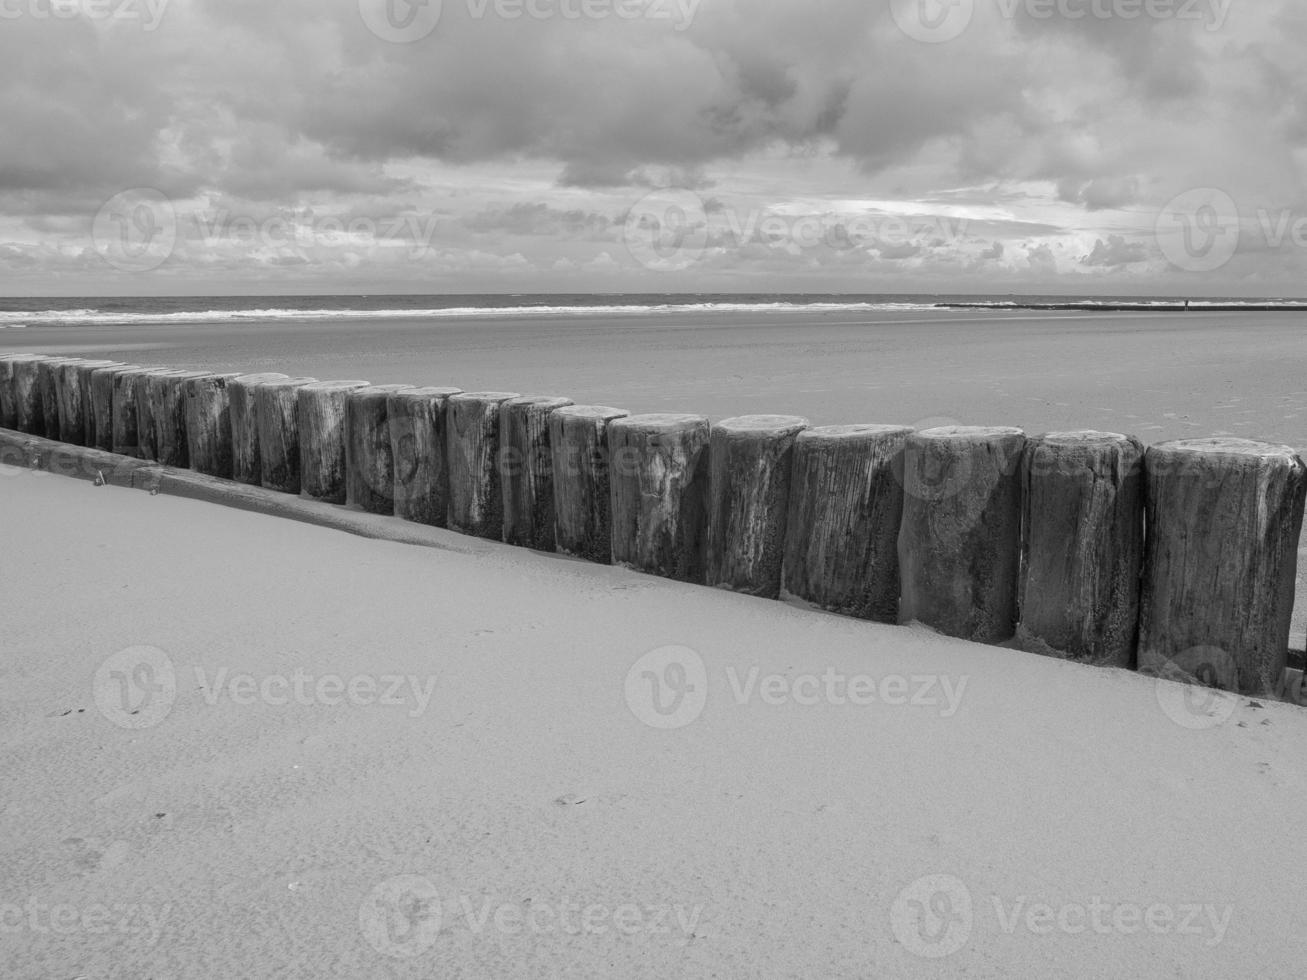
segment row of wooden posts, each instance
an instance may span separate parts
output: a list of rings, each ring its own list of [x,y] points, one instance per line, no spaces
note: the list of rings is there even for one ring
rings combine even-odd
[[[1155,671],[1177,664],[1207,684],[1272,697],[1283,682],[1307,477],[1302,459],[1288,447],[1220,437],[1148,447],[1129,436],[1091,431],[1028,437],[1016,428],[945,427],[921,431],[886,425],[811,426],[795,416],[748,416],[712,423],[700,415],[640,415],[548,397],[257,374],[179,370],[69,357],[16,354],[0,356],[0,426],[416,522],[769,598],[797,600],[828,611],[887,623],[918,621],[954,637],[1024,648],[1089,663]]]

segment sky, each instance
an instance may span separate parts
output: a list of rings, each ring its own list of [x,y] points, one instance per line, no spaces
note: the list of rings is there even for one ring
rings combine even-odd
[[[1307,4],[1278,0],[0,0],[0,294],[15,295],[570,292],[948,292],[1307,296]]]

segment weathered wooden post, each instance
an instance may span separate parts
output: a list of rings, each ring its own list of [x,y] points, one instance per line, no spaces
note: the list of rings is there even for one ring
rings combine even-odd
[[[164,409],[164,394],[160,378],[176,376],[185,373],[182,369],[160,367],[144,372],[136,387],[137,426],[141,458],[152,461],[160,461],[161,429],[169,423],[159,415]]]
[[[80,445],[95,447],[97,439],[96,422],[92,397],[92,383],[94,370],[103,368],[121,366],[121,362],[110,360],[85,360],[78,364],[72,375],[76,385],[76,392],[69,391],[69,399],[75,402],[75,409],[68,414],[81,417],[82,424]]]
[[[1293,448],[1232,438],[1210,438],[1165,443],[1148,448],[1145,459],[1147,538],[1140,624],[1139,670],[1173,677],[1176,669],[1211,686],[1254,696],[1277,697],[1287,662],[1288,637],[1295,587],[1297,552],[1307,494],[1307,468]]]
[[[503,527],[503,501],[498,469],[499,417],[502,403],[521,396],[517,393],[495,392],[477,392],[456,394],[448,399],[446,431],[450,488],[449,527],[460,532],[495,540],[501,540]]]
[[[368,387],[369,382],[361,380],[316,381],[301,386],[296,390],[300,452],[301,488],[306,495],[331,503],[342,504],[346,502],[346,403],[349,392]]]
[[[47,359],[45,355],[34,354],[17,356],[9,359],[14,410],[14,429],[25,434],[42,435],[44,431],[44,420],[38,374],[39,363]]]
[[[233,380],[229,386],[229,405],[232,435],[233,479],[246,484],[257,485],[261,484],[261,469],[256,409],[252,390],[264,381],[289,380],[287,375],[276,373],[245,374]]]
[[[790,416],[755,415],[726,419],[712,426],[709,495],[709,521],[706,584],[766,598],[778,598],[781,584],[794,440],[809,425],[806,419]]]
[[[309,377],[266,380],[253,387],[255,415],[258,428],[261,482],[263,487],[297,495],[301,492],[301,458],[297,403],[298,389],[317,380]]]
[[[1134,666],[1143,546],[1143,447],[1136,438],[1112,433],[1080,431],[1042,435],[1027,442],[1022,464],[1022,542],[1017,639],[1022,649],[1092,664],[1129,668]]]
[[[707,506],[710,427],[707,417],[683,414],[651,414],[615,419],[608,424],[609,468],[611,491],[612,557],[614,564],[674,579],[701,584],[704,580],[707,536]]]
[[[897,623],[900,589],[897,546],[903,507],[903,454],[911,428],[885,425],[849,425],[812,428],[800,433],[795,441],[781,598],[799,600],[824,610],[883,623]]]
[[[549,417],[556,527],[556,548],[559,552],[602,564],[610,564],[612,560],[611,485],[609,470],[608,429],[610,422],[630,416],[627,411],[604,406],[567,406],[553,412]]]
[[[550,431],[550,417],[554,411],[573,404],[571,399],[556,397],[530,396],[510,400],[502,406],[500,420],[500,465],[504,515],[503,536],[505,543],[545,551],[554,551],[556,541],[554,488]]]
[[[394,514],[394,466],[389,419],[389,396],[413,386],[397,384],[374,386],[350,392],[347,402],[346,411],[347,503],[370,513],[388,516]]]
[[[146,376],[160,368],[140,367],[124,369],[113,374],[112,411],[112,430],[111,439],[114,453],[135,458],[144,458],[144,450],[141,444],[141,425],[140,410],[144,395]]]
[[[235,373],[225,373],[186,378],[183,383],[187,443],[191,468],[200,473],[227,479],[233,476],[232,434],[230,412],[230,383],[241,375]]]
[[[1014,636],[1017,616],[1017,585],[1020,548],[1020,461],[1026,438],[1019,428],[947,427],[919,431],[908,438],[905,450],[905,499],[898,547],[902,584],[900,622],[920,622],[948,635],[984,643],[1001,643]]]
[[[395,475],[395,515],[409,521],[439,527],[446,527],[449,502],[449,481],[446,438],[446,407],[448,399],[463,390],[449,387],[416,387],[391,392],[388,398],[389,424]]]
[[[177,468],[190,468],[189,446],[187,437],[186,386],[195,379],[208,377],[210,372],[178,370],[150,375],[146,383],[150,404],[154,454],[154,459],[162,465]]]
[[[59,410],[58,378],[62,365],[80,360],[79,358],[59,357],[49,357],[38,363],[38,382],[42,407],[42,428],[39,434],[53,440],[59,440],[61,433]]]
[[[114,452],[113,421],[114,385],[116,376],[127,371],[140,370],[140,366],[119,364],[94,369],[91,373],[90,388],[90,405],[89,416],[92,421],[92,441],[87,444],[106,452]]]
[[[15,426],[16,410],[15,406],[14,389],[13,361],[21,355],[10,353],[0,356],[0,428],[13,430]]]

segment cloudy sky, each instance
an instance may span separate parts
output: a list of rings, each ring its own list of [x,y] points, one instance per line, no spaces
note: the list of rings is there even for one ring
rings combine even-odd
[[[1307,6],[1296,0],[53,0],[0,0],[0,288],[6,295],[205,292],[764,291],[1307,294]]]

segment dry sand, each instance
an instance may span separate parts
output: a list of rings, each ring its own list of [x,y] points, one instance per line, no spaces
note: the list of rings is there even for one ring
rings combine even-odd
[[[0,975],[7,977],[1033,977],[1296,976],[1307,950],[1299,917],[1307,712],[1230,697],[1192,705],[1169,683],[808,612],[783,605],[491,545],[451,552],[386,543],[209,505],[0,468],[0,698]],[[646,655],[670,644],[693,649],[684,699],[660,686],[665,717],[654,710],[650,680],[680,681],[669,659]],[[869,678],[870,704],[831,703],[828,676]],[[155,673],[140,676],[118,650],[155,647]],[[162,689],[127,714],[118,684]],[[330,675],[356,684],[356,700],[315,682]],[[392,704],[374,704],[392,676],[406,678]],[[163,655],[175,673],[175,698],[167,698]],[[305,703],[286,702],[298,673]]]

